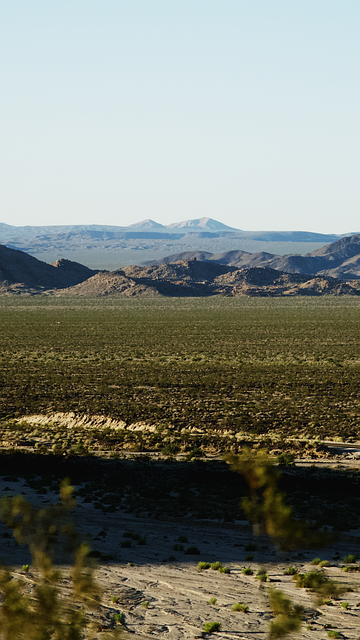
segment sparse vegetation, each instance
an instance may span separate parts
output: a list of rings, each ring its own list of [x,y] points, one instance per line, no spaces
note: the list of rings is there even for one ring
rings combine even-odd
[[[248,568],[243,568],[241,569],[241,573],[244,575],[253,575],[254,573],[254,571],[250,568],[246,567]]]
[[[217,601],[217,598],[216,597],[212,597],[208,602],[208,604],[213,605],[215,605]]]
[[[290,566],[286,568],[283,573],[285,575],[289,575],[293,576],[297,574],[298,573],[297,569],[291,566]]]

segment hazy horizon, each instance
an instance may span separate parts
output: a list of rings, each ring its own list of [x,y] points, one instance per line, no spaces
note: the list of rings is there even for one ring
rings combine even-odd
[[[360,4],[352,0],[307,0],[291,3],[281,0],[252,2],[248,0],[197,0],[168,3],[164,0],[118,0],[51,3],[43,1],[7,3],[0,0],[0,50],[3,62],[0,74],[2,87],[0,164],[3,180],[0,195],[0,222],[11,225],[101,224],[127,226],[149,218],[164,225],[207,216],[237,229],[351,234],[358,225],[360,198],[358,186],[360,133],[360,91],[357,79],[360,57],[358,34]]]

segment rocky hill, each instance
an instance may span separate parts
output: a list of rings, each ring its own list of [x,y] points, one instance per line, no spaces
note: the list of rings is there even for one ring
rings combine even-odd
[[[62,294],[84,296],[90,295],[97,296],[150,296],[199,297],[216,295],[227,296],[237,296],[241,295],[256,296],[333,295],[360,295],[360,288],[334,278],[326,277],[310,277],[300,274],[287,274],[274,269],[259,267],[237,269],[233,266],[216,263],[184,260],[176,263],[143,267],[131,266],[110,273],[102,272],[75,286],[63,291]]]
[[[351,236],[345,237],[305,255],[276,255],[266,252],[251,253],[239,250],[230,251],[219,254],[213,254],[209,252],[186,252],[170,255],[152,264],[170,264],[180,260],[199,259],[234,266],[238,268],[260,267],[268,267],[288,273],[296,274],[329,276],[345,280],[354,279],[360,279],[360,233]]]
[[[0,292],[9,292],[34,291],[54,289],[62,289],[70,287],[86,280],[97,272],[90,269],[81,264],[61,259],[50,265],[31,256],[22,251],[16,250],[0,245]]]
[[[226,296],[248,295],[254,296],[305,295],[360,295],[360,282],[350,283],[326,276],[311,276],[295,273],[286,273],[267,267],[252,267],[242,268],[212,260],[201,261],[196,259],[145,266],[128,266],[112,272],[104,271],[93,271],[82,265],[65,260],[59,260],[51,265],[42,262],[20,251],[14,250],[0,245],[0,294],[47,292],[54,295],[99,296],[159,296],[190,297],[219,295]]]

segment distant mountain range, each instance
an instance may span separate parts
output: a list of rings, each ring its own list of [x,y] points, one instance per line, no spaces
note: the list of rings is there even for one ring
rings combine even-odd
[[[293,271],[288,273],[268,266],[238,266],[230,264],[231,260],[244,260],[244,256],[232,251],[232,256],[223,257],[223,262],[219,259],[199,254],[188,259],[174,260],[174,256],[156,264],[145,266],[128,266],[111,272],[92,270],[80,264],[62,259],[50,265],[39,260],[21,251],[0,245],[0,294],[6,295],[17,294],[33,294],[92,296],[163,296],[186,297],[219,295],[226,296],[247,295],[251,296],[338,295],[360,295],[360,280],[346,281],[320,274],[307,274],[296,271],[293,264]],[[360,235],[338,241],[316,256],[315,260],[330,259],[338,260],[341,253],[345,262],[356,258],[354,251],[357,249],[360,264]],[[315,265],[311,260],[306,264]],[[336,249],[333,247],[341,243]]]
[[[93,225],[26,226],[18,227],[0,223],[0,243],[12,248],[22,250],[50,264],[60,258],[64,258],[85,264],[90,268],[115,269],[121,266],[132,264],[140,265],[150,261],[156,261],[169,254],[179,254],[184,252],[201,251],[216,255],[235,250],[251,253],[267,252],[275,255],[298,254],[308,253],[342,237],[335,234],[322,234],[303,231],[293,232],[269,231],[255,232],[236,229],[207,217],[164,225],[149,219],[127,226]]]

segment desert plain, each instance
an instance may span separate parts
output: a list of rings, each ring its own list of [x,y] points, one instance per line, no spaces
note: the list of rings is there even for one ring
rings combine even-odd
[[[214,638],[267,638],[273,616],[269,603],[268,589],[276,588],[304,607],[302,626],[290,637],[327,638],[329,630],[345,638],[359,638],[360,604],[358,561],[343,560],[360,552],[359,481],[359,301],[353,297],[310,299],[201,299],[105,300],[22,296],[0,300],[1,327],[1,495],[21,495],[39,509],[57,501],[59,481],[69,476],[75,490],[74,523],[82,538],[88,541],[98,562],[95,576],[102,589],[101,609],[91,614],[104,638],[116,625],[125,638],[205,638],[204,623],[222,623]],[[334,536],[327,546],[283,550],[266,535],[256,536],[239,503],[249,493],[246,483],[222,458],[228,451],[239,456],[246,448],[254,453],[265,450],[281,473],[279,487],[296,518],[308,520],[313,530],[323,529]],[[320,604],[309,589],[297,586],[292,575],[283,575],[288,566],[303,574],[315,570],[348,587],[341,596]],[[25,547],[17,546],[6,526],[1,524],[1,559],[30,585],[37,576]],[[59,559],[62,576],[60,591],[65,595],[71,590],[70,568]],[[199,563],[219,563],[230,572],[199,568]],[[260,569],[268,573],[265,583],[256,579]],[[232,611],[234,604],[243,603],[249,611]],[[311,564],[315,557],[328,562],[323,566]],[[115,624],[115,615],[123,614],[123,626]],[[28,562],[29,572],[21,571]]]

